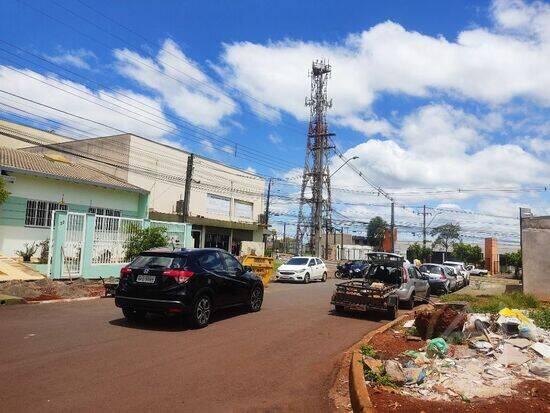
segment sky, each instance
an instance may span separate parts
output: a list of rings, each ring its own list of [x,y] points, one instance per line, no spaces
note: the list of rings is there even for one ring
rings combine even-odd
[[[477,241],[492,235],[509,244],[518,245],[518,207],[531,207],[536,214],[550,214],[550,197],[545,189],[550,183],[550,3],[513,0],[444,2],[439,1],[345,2],[240,0],[236,1],[121,1],[5,0],[0,3],[0,13],[6,17],[0,27],[0,116],[77,138],[129,132],[204,155],[266,177],[284,178],[273,182],[272,223],[280,232],[283,221],[291,234],[296,220],[301,173],[304,161],[309,110],[303,103],[310,90],[308,72],[314,59],[324,59],[333,67],[327,90],[333,104],[327,119],[338,149],[363,173],[371,182],[389,192],[396,201],[396,219],[402,240],[420,240],[420,206],[428,205],[430,227],[449,222],[460,223],[466,240]],[[335,222],[361,235],[366,221],[378,214],[389,220],[388,201],[346,166],[332,177]],[[343,161],[333,155],[330,168],[335,171]],[[32,101],[59,109],[48,109]]]

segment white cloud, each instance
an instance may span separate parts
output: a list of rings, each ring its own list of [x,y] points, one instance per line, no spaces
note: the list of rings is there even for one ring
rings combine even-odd
[[[250,173],[252,174],[256,174],[256,170],[253,168],[249,166],[249,168],[248,166],[245,170]]]
[[[379,135],[386,137],[392,137],[395,133],[395,129],[386,119],[368,119],[366,120],[358,116],[349,116],[333,119],[336,123],[342,126],[347,126],[368,136]]]
[[[101,90],[95,91],[90,89],[85,86],[50,74],[44,75],[28,70],[13,71],[9,66],[0,66],[0,88],[14,94],[28,98],[85,118],[93,120],[126,132],[132,133],[154,139],[162,137],[176,130],[175,126],[164,117],[160,103],[156,100],[127,90],[121,89],[114,92]],[[65,125],[83,130],[92,137],[96,136],[118,134],[116,130],[35,105],[4,94],[0,93],[0,101],[9,101],[13,106],[30,111],[40,116],[60,122]],[[133,114],[126,110],[120,100],[128,102],[127,96],[132,98],[131,104],[140,107],[146,105],[154,109],[146,109],[159,114],[154,121],[146,119],[151,115]],[[60,128],[66,135],[71,136],[71,130],[67,128]],[[67,90],[70,94],[61,90]],[[50,84],[56,87],[47,86]]]
[[[204,139],[202,140],[201,141],[202,148],[205,152],[209,153],[213,153],[215,150],[214,146],[211,141],[207,140],[208,139]]]
[[[235,153],[235,147],[229,146],[230,145],[226,145],[222,147],[222,151],[223,151],[231,155],[234,155]]]
[[[303,106],[303,97],[309,93],[306,71],[312,60],[321,57],[329,59],[333,69],[328,88],[335,105],[329,113],[337,119],[344,119],[356,129],[366,128],[356,118],[368,122],[364,114],[369,112],[376,97],[381,93],[402,94],[426,98],[441,93],[496,105],[508,102],[515,98],[526,98],[545,106],[550,105],[550,65],[550,6],[539,3],[529,5],[516,1],[498,1],[491,10],[496,21],[494,27],[469,29],[461,31],[455,40],[431,36],[408,30],[396,23],[389,21],[378,24],[368,30],[348,36],[345,41],[337,43],[323,43],[287,40],[262,44],[239,42],[224,45],[223,60],[225,77],[231,85],[281,111],[286,111],[302,121],[309,115]],[[507,29],[529,29],[528,35]]]
[[[282,138],[279,136],[275,134],[270,134],[269,133],[268,138],[272,143],[277,144],[283,143],[282,142]]]
[[[234,100],[225,95],[215,82],[204,73],[197,63],[187,57],[173,41],[168,39],[164,43],[157,55],[155,60],[144,57],[133,51],[126,49],[116,49],[114,53],[120,73],[136,81],[141,85],[158,93],[169,108],[186,120],[202,127],[219,129],[223,119],[237,112],[238,108]]]
[[[46,56],[47,58],[55,63],[62,65],[70,65],[82,69],[91,69],[91,64],[90,66],[89,60],[95,60],[96,56],[93,52],[85,49],[79,49],[75,50],[69,50],[59,55],[50,56]]]
[[[371,139],[345,151],[345,157],[359,156],[353,163],[382,187],[399,187],[395,191],[399,198],[399,193],[408,194],[416,188],[431,188],[430,191],[420,191],[417,199],[438,198],[436,191],[450,188],[487,187],[493,186],[516,188],[525,185],[542,185],[547,183],[550,178],[550,169],[547,164],[524,150],[519,145],[505,144],[488,144],[484,134],[488,129],[483,119],[445,105],[428,105],[419,108],[404,119],[395,140]],[[332,178],[334,187],[345,187],[365,185],[364,181],[348,169],[344,168]],[[456,198],[465,198],[473,195],[466,192],[455,194]],[[335,159],[334,167],[341,161]]]
[[[522,143],[530,150],[539,155],[550,154],[550,138],[526,138],[522,139]]]

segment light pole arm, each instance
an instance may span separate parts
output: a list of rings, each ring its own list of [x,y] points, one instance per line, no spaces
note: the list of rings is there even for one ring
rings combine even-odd
[[[347,164],[349,162],[352,160],[358,159],[358,156],[354,156],[354,157],[348,159],[339,167],[329,176],[329,178],[331,177]]]

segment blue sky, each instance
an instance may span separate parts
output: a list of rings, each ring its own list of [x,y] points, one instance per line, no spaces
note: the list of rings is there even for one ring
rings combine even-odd
[[[453,210],[439,214],[434,223],[460,222],[468,234],[497,235],[503,239],[517,241],[517,221],[494,216],[516,216],[518,206],[530,206],[539,214],[550,214],[549,195],[539,190],[550,183],[549,111],[550,99],[550,4],[509,0],[486,2],[396,1],[392,2],[196,1],[118,1],[6,0],[0,3],[1,16],[9,16],[0,28],[0,89],[94,119],[114,129],[76,120],[0,93],[2,116],[31,123],[77,137],[113,134],[119,129],[176,145],[264,175],[294,179],[303,164],[308,109],[302,104],[309,91],[307,72],[313,58],[329,59],[334,70],[328,88],[334,104],[328,118],[338,146],[348,156],[360,156],[354,164],[378,184],[393,193],[401,206],[396,220],[404,227],[419,224],[417,205]],[[343,168],[334,178],[335,195],[336,209],[348,217],[366,221],[377,213],[387,217],[388,209],[378,197],[360,192],[371,189],[349,169]],[[281,198],[273,203],[279,219],[293,223],[296,206]],[[297,187],[276,184],[276,193],[295,198]],[[23,114],[5,104],[45,117],[53,122]],[[419,235],[408,231],[403,238],[413,239]],[[342,162],[336,158],[331,162],[334,170]]]

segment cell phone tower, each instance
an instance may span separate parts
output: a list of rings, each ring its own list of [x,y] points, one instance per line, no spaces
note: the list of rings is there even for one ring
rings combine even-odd
[[[316,256],[321,256],[321,242],[323,223],[327,232],[332,227],[331,212],[331,191],[329,167],[329,153],[332,148],[329,144],[329,138],[335,134],[329,133],[326,118],[326,110],[332,107],[332,101],[327,98],[327,83],[331,73],[331,66],[323,60],[314,60],[309,75],[311,79],[311,95],[305,99],[305,105],[310,107],[310,118],[307,137],[307,142],[300,201],[296,239],[296,252],[298,256],[304,253],[304,240],[309,232],[309,250]],[[306,217],[304,209],[310,207],[310,216]],[[307,191],[311,188],[311,194]]]

